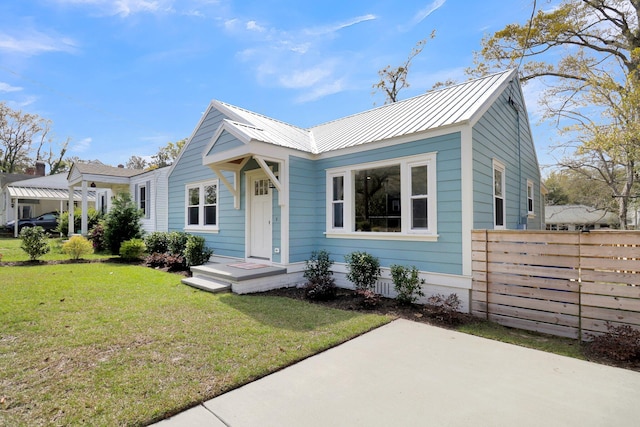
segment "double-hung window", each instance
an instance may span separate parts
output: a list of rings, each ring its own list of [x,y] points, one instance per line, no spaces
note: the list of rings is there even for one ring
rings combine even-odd
[[[531,180],[527,180],[527,212],[529,217],[534,216],[534,185],[532,181]]]
[[[347,237],[403,239],[411,238],[424,239],[428,236],[437,237],[436,170],[436,153],[400,158],[387,161],[367,163],[327,170],[327,236],[332,237]]]
[[[493,187],[494,209],[494,227],[497,229],[505,228],[505,220],[506,216],[505,205],[505,168],[503,164],[496,160],[493,160]]]
[[[185,229],[218,231],[218,181],[214,180],[200,183],[186,184],[186,196]]]

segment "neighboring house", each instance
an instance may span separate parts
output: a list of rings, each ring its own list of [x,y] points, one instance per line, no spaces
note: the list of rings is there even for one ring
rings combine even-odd
[[[88,196],[91,191],[95,191],[96,209],[106,214],[110,209],[112,204],[112,199],[116,194],[125,192],[130,194],[139,209],[143,210],[142,225],[144,232],[167,231],[167,175],[170,168],[163,168],[145,171],[108,166],[101,164],[75,162],[68,174],[67,179],[69,188],[80,187],[82,214],[80,233],[84,235],[88,233],[87,211],[88,207]],[[70,235],[75,230],[69,230]],[[73,220],[68,223],[73,224]]]
[[[592,230],[614,228],[618,228],[619,224],[618,216],[612,212],[583,205],[547,205],[545,208],[545,221],[547,230],[558,231],[571,231]]]
[[[334,270],[339,286],[350,286],[345,277],[344,255],[356,250],[366,251],[380,258],[383,274],[379,289],[389,289],[389,267],[394,264],[417,267],[426,281],[427,293],[457,293],[467,305],[472,276],[471,229],[541,229],[544,217],[539,168],[517,72],[510,70],[439,90],[306,129],[300,128],[216,100],[212,101],[169,172],[169,229],[201,235],[215,252],[214,261],[255,262],[283,268],[289,284],[301,283],[305,262],[314,250],[327,249],[335,261]],[[281,285],[282,280],[273,280],[262,288]]]

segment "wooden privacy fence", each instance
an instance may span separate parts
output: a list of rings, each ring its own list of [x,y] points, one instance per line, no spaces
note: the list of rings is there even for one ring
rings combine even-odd
[[[586,340],[592,335],[607,331],[607,321],[613,325],[630,325],[640,329],[640,231],[551,232],[537,231],[477,230],[472,232],[473,283],[471,313],[508,326]]]

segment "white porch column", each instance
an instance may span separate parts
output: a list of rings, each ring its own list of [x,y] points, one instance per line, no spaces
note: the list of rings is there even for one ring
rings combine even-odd
[[[67,236],[71,236],[75,233],[74,226],[74,188],[70,186],[69,189],[69,202],[68,215],[69,219],[68,224],[68,231]]]
[[[19,208],[18,204],[19,200],[18,198],[14,198],[13,200],[14,210],[14,237],[18,237],[18,224],[19,220],[18,216]]]
[[[81,228],[81,234],[85,237],[88,233],[88,222],[87,218],[88,204],[88,198],[87,181],[83,180],[82,183],[82,202],[81,207],[82,205]]]

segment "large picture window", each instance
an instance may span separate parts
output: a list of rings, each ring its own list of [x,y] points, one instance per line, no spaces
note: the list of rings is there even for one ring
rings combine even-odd
[[[185,227],[188,229],[194,229],[217,230],[218,226],[218,182],[215,180],[206,182],[194,184],[188,184],[186,187],[186,209],[185,216],[186,222]]]
[[[388,161],[354,165],[347,168],[327,170],[327,234],[337,237],[355,234],[363,237],[367,235],[392,238],[400,238],[411,235],[437,235],[436,204],[436,175],[435,154],[407,157]]]

